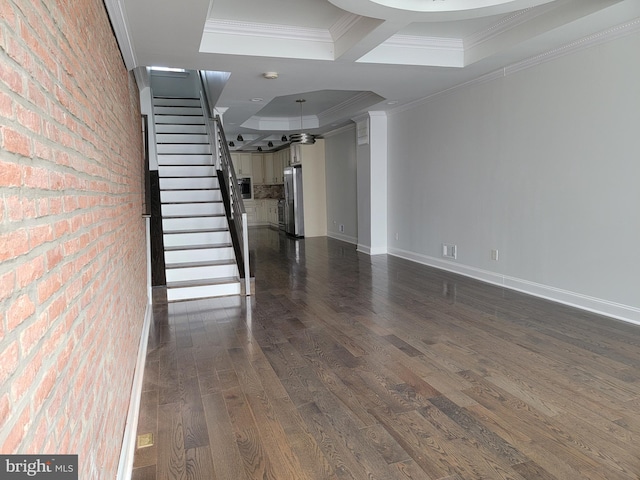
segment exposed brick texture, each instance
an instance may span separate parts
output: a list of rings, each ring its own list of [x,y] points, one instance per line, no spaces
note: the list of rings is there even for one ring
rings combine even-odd
[[[5,453],[74,453],[79,455],[79,479],[113,479],[116,475],[146,301],[145,231],[141,205],[142,163],[139,97],[134,78],[125,68],[102,0],[0,0],[0,452]]]

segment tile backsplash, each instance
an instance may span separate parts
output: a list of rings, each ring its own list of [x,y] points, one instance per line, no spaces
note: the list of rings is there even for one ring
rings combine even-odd
[[[254,185],[253,187],[254,199],[280,199],[284,198],[284,185]]]

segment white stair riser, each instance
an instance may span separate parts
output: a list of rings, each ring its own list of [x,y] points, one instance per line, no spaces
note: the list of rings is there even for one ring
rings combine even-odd
[[[209,144],[209,139],[208,135],[192,134],[161,133],[156,133],[156,142],[159,144]]]
[[[173,166],[159,165],[158,171],[160,177],[203,177],[216,176],[214,166]]]
[[[184,178],[160,178],[160,187],[161,191],[166,190],[177,190],[175,189],[184,190],[192,189],[213,188],[218,188],[219,185],[217,177],[204,177],[192,178],[186,177]]]
[[[214,161],[211,154],[171,154],[164,152],[166,153],[157,155],[159,167],[164,166],[212,166]]]
[[[204,267],[178,268],[168,268],[166,271],[166,281],[171,282],[180,281],[199,280],[216,278],[237,277],[238,273],[237,265],[233,264],[229,265],[209,266]]]
[[[208,144],[157,144],[157,154],[175,154],[179,155],[192,154],[198,154],[202,155],[211,153],[210,145]]]
[[[161,208],[163,217],[176,216],[212,215],[225,214],[224,205],[220,202],[216,203],[198,203],[176,204],[162,204]],[[203,225],[203,227],[208,227],[208,225]]]
[[[229,232],[207,232],[189,233],[173,234],[167,233],[163,235],[163,239],[165,247],[187,247],[193,245],[212,245],[230,243],[231,239]]]
[[[207,132],[205,124],[199,125],[172,124],[168,123],[169,124],[156,124],[155,128],[156,132],[156,135],[161,134],[204,134]]]
[[[153,102],[153,106],[182,106],[199,107],[201,106],[200,99],[192,98],[193,99],[179,98],[166,98],[154,97]]]
[[[195,262],[200,261],[207,261],[228,260],[236,258],[232,247],[225,247],[223,248],[212,248],[187,250],[169,251],[165,252],[165,263],[168,265],[179,263]]]
[[[160,191],[161,203],[184,202],[191,202],[214,201],[218,202],[223,200],[220,190],[170,190],[168,191]]]
[[[167,288],[167,301],[173,301],[191,299],[233,295],[240,295],[241,291],[240,283],[235,283],[218,285],[180,288]]]
[[[203,116],[202,108],[199,106],[154,106],[154,115],[168,115],[191,116]]]
[[[160,115],[156,114],[154,117],[154,121],[156,125],[163,124],[176,124],[199,125],[205,125],[204,117],[200,116],[191,116],[169,115]]]
[[[187,230],[202,228],[204,224],[206,227],[216,229],[229,227],[225,216],[216,216],[214,217],[198,217],[176,218],[165,218],[162,222],[164,232]]]

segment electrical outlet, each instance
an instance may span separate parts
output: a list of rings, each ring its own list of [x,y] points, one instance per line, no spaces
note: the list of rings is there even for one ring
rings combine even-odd
[[[342,224],[339,225],[339,230],[340,232],[344,232],[344,225]]]
[[[442,247],[442,256],[448,258],[456,259],[457,257],[457,246],[454,244],[444,244],[443,242]]]
[[[492,249],[491,252],[491,259],[494,261],[498,261],[499,257],[499,253],[497,249]]]

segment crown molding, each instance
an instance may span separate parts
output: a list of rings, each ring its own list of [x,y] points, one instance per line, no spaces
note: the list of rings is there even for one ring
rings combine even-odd
[[[464,52],[464,46],[463,39],[458,38],[432,37],[405,35],[396,34],[391,37],[380,45],[397,48],[413,48],[435,50],[443,50],[460,52]]]
[[[355,131],[356,127],[356,123],[350,123],[348,124],[343,126],[322,134],[322,137],[326,139],[337,135],[351,131]]]
[[[138,66],[137,60],[127,25],[128,25],[127,18],[121,0],[104,0],[105,7],[113,28],[120,51],[127,70],[132,70]]]
[[[318,119],[320,124],[326,124],[331,122],[333,118],[340,118],[343,114],[345,112],[367,108],[384,100],[384,98],[372,92],[367,91],[365,92],[361,92],[338,104],[329,108],[318,114]]]
[[[329,28],[329,32],[333,40],[336,41],[349,32],[363,17],[359,15],[351,13],[347,13],[339,19]]]
[[[467,50],[478,46],[515,28],[557,7],[558,6],[551,3],[536,7],[532,7],[515,12],[502,18],[496,23],[482,30],[473,33],[463,39],[464,45]]]
[[[635,33],[640,32],[640,17],[634,20],[582,38],[578,40],[510,65],[504,68],[504,76],[509,75],[517,72],[558,58],[575,52],[590,48],[594,46],[609,42]]]
[[[205,24],[204,29],[204,34],[217,34],[273,38],[296,41],[309,41],[314,42],[333,43],[333,39],[328,29],[297,27],[286,25],[270,24],[218,19],[208,19]]]
[[[466,88],[479,85],[556,59],[562,56],[583,50],[640,32],[640,17],[628,22],[624,23],[587,36],[559,47],[514,63],[449,88],[440,91],[412,102],[402,105],[388,111],[388,115],[395,115],[421,106]]]

